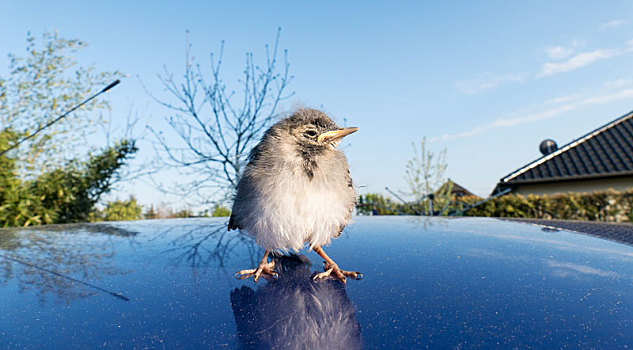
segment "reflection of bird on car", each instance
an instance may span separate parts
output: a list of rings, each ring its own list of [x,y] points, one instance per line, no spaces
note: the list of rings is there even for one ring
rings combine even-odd
[[[334,281],[325,281],[316,284],[310,280],[310,269],[309,260],[304,256],[291,255],[272,259],[277,263],[276,267],[279,277],[260,287],[255,291],[245,285],[230,292],[231,305],[235,319],[241,348],[252,349],[267,348],[294,349],[358,349],[362,348],[360,327],[355,317],[355,310],[347,295],[343,285]]]
[[[278,122],[268,129],[259,144],[254,147],[250,154],[248,163],[238,184],[228,229],[245,229],[266,251],[258,267],[253,269],[239,271],[235,277],[242,278],[253,276],[256,282],[261,275],[267,278],[275,276],[274,261],[268,262],[268,254],[272,251],[299,251],[306,244],[325,260],[325,271],[313,277],[319,279],[331,276],[345,282],[347,277],[358,279],[363,275],[357,272],[342,270],[324,251],[322,246],[330,243],[331,239],[338,237],[349,220],[355,205],[356,195],[345,156],[337,147],[343,137],[358,130],[357,128],[340,128],[323,112],[313,109],[300,109],[289,117]]]

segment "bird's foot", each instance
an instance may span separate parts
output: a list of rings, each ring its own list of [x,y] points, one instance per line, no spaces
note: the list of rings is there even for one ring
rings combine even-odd
[[[318,280],[323,279],[328,277],[335,278],[345,284],[347,277],[357,280],[363,279],[363,274],[359,272],[355,271],[346,271],[339,268],[337,264],[331,264],[324,261],[324,272],[319,273],[313,276],[313,280]]]
[[[239,270],[234,276],[238,279],[242,280],[248,278],[252,276],[254,277],[254,281],[257,282],[260,276],[265,278],[267,280],[273,279],[278,277],[278,274],[274,270],[275,263],[272,261],[270,262],[262,262],[257,268],[253,269]]]

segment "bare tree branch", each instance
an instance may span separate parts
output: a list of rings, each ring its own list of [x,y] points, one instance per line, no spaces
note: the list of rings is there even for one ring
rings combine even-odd
[[[263,132],[271,125],[276,116],[280,103],[295,94],[285,92],[293,78],[290,74],[287,51],[283,50],[283,66],[278,64],[279,42],[281,29],[277,30],[273,47],[266,46],[266,56],[263,66],[256,65],[253,53],[247,53],[242,77],[237,80],[239,94],[228,87],[222,79],[221,70],[223,64],[224,42],[220,44],[219,55],[210,54],[210,69],[207,74],[191,55],[188,39],[185,54],[185,66],[183,78],[178,82],[166,68],[158,77],[173,102],[157,98],[149,92],[150,98],[173,113],[165,118],[178,143],[153,127],[148,127],[155,140],[155,149],[159,155],[158,159],[164,167],[177,169],[184,175],[195,175],[191,181],[173,187],[169,192],[189,196],[194,194],[206,202],[210,201],[209,193],[221,193],[226,198],[236,186],[246,162],[247,153],[261,137]]]

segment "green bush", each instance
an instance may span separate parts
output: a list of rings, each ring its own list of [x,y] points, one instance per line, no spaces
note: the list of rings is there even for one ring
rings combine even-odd
[[[231,214],[231,210],[224,206],[220,205],[215,205],[213,210],[211,214],[212,217],[229,217]]]
[[[395,203],[389,198],[375,193],[369,193],[364,195],[360,195],[356,205],[357,213],[360,215],[382,215],[393,215],[406,214],[413,215],[414,213],[410,206],[406,206],[401,204]]]
[[[96,210],[91,214],[90,221],[115,221],[138,220],[142,219],[142,207],[138,203],[134,196],[130,196],[128,200],[124,201],[118,200],[106,203],[105,210]]]
[[[104,122],[98,113],[89,113],[107,110],[108,102],[101,98],[86,104],[80,109],[67,115],[62,119],[56,118],[122,74],[118,72],[98,72],[93,66],[79,66],[72,54],[87,45],[78,39],[64,39],[54,32],[43,34],[40,40],[28,34],[26,55],[22,56],[9,54],[8,74],[0,75],[0,226],[25,226],[43,224],[87,221],[101,195],[108,192],[113,184],[119,180],[120,169],[130,156],[137,151],[134,141],[123,140],[97,154],[84,154],[84,136],[95,132]]]
[[[426,215],[429,211],[429,200],[425,199],[420,202],[396,203],[391,198],[375,193],[367,193],[369,194],[360,195],[356,203],[357,214],[362,215]],[[468,197],[457,197],[453,195],[449,196],[453,184],[449,182],[438,191],[441,195],[435,197],[433,204],[435,214],[447,215],[453,212],[460,211],[468,205],[475,203],[482,199],[476,196]]]
[[[633,222],[633,190],[618,192],[610,190],[584,194],[580,193],[573,193],[554,195],[531,195],[525,196],[518,194],[510,194],[496,198],[469,210],[465,212],[463,216],[534,218],[550,219],[583,220],[626,222]]]
[[[89,221],[92,211],[102,195],[110,191],[112,185],[119,180],[118,174],[127,159],[137,151],[134,141],[125,140],[103,150],[100,154],[90,155],[87,161],[70,161],[65,166],[51,170],[31,179],[21,179],[15,166],[15,159],[7,154],[0,156],[0,212],[0,226],[26,226],[42,224],[78,222]],[[4,142],[11,134],[7,129],[0,131],[0,152],[2,151]]]

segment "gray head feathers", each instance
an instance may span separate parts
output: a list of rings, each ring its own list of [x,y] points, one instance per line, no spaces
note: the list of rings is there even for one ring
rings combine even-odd
[[[324,151],[328,148],[335,148],[339,143],[334,144],[325,142],[319,142],[318,136],[324,133],[340,129],[328,116],[319,110],[302,108],[297,111],[287,118],[283,119],[275,124],[266,131],[260,143],[250,152],[249,161],[256,160],[265,146],[269,146],[274,147],[280,141],[293,142],[297,145],[296,150],[307,162],[309,158]]]

